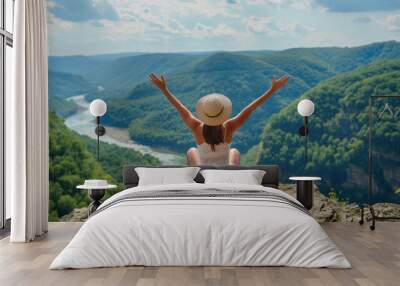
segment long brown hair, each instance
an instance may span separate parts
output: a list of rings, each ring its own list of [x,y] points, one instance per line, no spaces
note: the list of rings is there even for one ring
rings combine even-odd
[[[214,126],[212,126],[204,124],[203,126],[202,133],[204,139],[206,143],[210,145],[213,152],[215,152],[215,145],[217,145],[224,142],[224,137],[222,125]]]

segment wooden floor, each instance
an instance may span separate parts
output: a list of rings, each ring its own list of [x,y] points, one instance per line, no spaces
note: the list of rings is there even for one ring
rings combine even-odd
[[[48,235],[34,242],[27,244],[10,244],[7,238],[0,241],[0,285],[5,286],[30,285],[48,285],[57,286],[66,285],[70,286],[79,285],[165,285],[169,286],[188,285],[296,285],[400,285],[400,222],[379,222],[376,231],[370,231],[367,225],[330,223],[322,226],[351,262],[354,268],[348,270],[334,269],[311,269],[280,267],[133,267],[78,270],[48,270],[48,266],[81,226],[81,223],[51,223]]]

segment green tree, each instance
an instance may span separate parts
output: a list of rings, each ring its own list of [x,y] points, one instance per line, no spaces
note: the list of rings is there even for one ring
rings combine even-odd
[[[339,199],[364,202],[368,199],[367,193],[368,171],[368,101],[369,95],[398,95],[400,91],[400,61],[396,60],[375,63],[352,72],[344,73],[322,82],[301,97],[310,99],[315,103],[316,111],[310,119],[309,163],[304,167],[304,139],[297,134],[297,129],[302,123],[302,119],[297,113],[297,100],[270,119],[264,130],[255,161],[260,164],[276,163],[280,165],[284,180],[294,174],[310,174],[322,176],[323,180],[320,184],[324,193],[328,194],[332,189],[336,192]],[[390,172],[383,172],[383,170],[400,166],[400,157],[398,146],[400,139],[400,121],[390,121],[375,127],[376,136],[386,143],[376,147],[388,156],[375,164],[375,169],[380,170],[375,176],[375,180],[381,187],[373,197],[377,200],[399,202],[399,196],[395,195],[391,188],[387,187],[396,185],[398,178]]]
[[[158,165],[160,160],[148,155],[143,155],[138,152],[131,149],[119,147],[113,144],[102,143],[102,157],[100,163],[95,159],[96,141],[90,138],[81,136],[66,127],[62,119],[58,117],[53,113],[49,113],[49,187],[50,191],[49,196],[49,221],[56,221],[61,217],[76,208],[87,206],[90,202],[86,191],[82,190],[77,190],[76,186],[83,183],[85,179],[105,179],[112,183],[118,184],[120,188],[116,190],[107,192],[105,199],[122,188],[122,169],[125,164],[152,165]]]
[[[106,173],[102,167],[86,149],[84,144],[76,133],[70,130],[64,125],[63,120],[58,117],[53,113],[49,113],[49,118],[49,210],[49,220],[56,220],[60,217],[68,213],[73,209],[82,205],[87,205],[90,201],[86,192],[77,190],[76,186],[83,183],[85,179],[92,178],[106,179],[111,182],[114,181],[112,177]]]

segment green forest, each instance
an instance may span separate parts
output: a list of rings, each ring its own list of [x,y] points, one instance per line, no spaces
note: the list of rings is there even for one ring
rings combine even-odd
[[[241,53],[225,52],[199,55],[169,54],[142,55],[121,59],[112,63],[111,68],[101,72],[107,74],[113,84],[102,91],[90,92],[87,99],[102,98],[109,102],[109,110],[104,119],[106,123],[113,126],[129,128],[130,135],[133,140],[147,145],[166,148],[179,152],[195,145],[192,137],[175,111],[163,97],[159,91],[148,82],[147,76],[151,71],[166,74],[170,90],[193,112],[197,100],[208,93],[217,92],[227,95],[233,101],[233,116],[269,88],[272,76],[278,77],[287,74],[291,77],[287,86],[276,94],[256,111],[245,125],[240,129],[235,138],[234,144],[243,154],[259,142],[264,126],[268,119],[320,82],[343,72],[350,71],[377,60],[400,58],[400,44],[396,42],[386,42],[353,48],[299,48],[267,53],[263,52]],[[130,79],[131,85],[127,84]]]
[[[184,154],[194,143],[191,135],[162,94],[148,82],[147,77],[150,72],[165,74],[171,91],[193,111],[195,104],[200,97],[211,92],[223,93],[231,98],[233,103],[233,115],[262,93],[269,87],[272,76],[278,77],[285,74],[290,76],[289,84],[256,111],[234,139],[234,144],[242,153],[242,164],[280,164],[283,182],[288,176],[308,174],[322,176],[321,190],[326,194],[334,191],[341,200],[363,202],[367,201],[367,108],[369,95],[397,95],[400,88],[400,44],[393,41],[352,48],[301,48],[277,51],[212,52],[185,54],[154,54],[132,53],[110,55],[49,57],[49,94],[50,124],[50,220],[57,220],[75,208],[86,206],[89,202],[86,192],[76,190],[75,186],[90,178],[104,178],[121,186],[123,164],[160,165],[156,158],[111,144],[101,143],[101,161],[95,160],[96,142],[88,137],[81,136],[67,128],[62,119],[76,113],[79,107],[67,97],[86,93],[86,99],[102,98],[107,102],[108,110],[102,121],[107,125],[129,129],[129,136],[135,141],[148,146],[159,147]],[[308,98],[315,102],[317,112],[310,118],[311,130],[309,149],[310,159],[308,165],[304,166],[304,140],[296,134],[303,121],[295,109],[300,98]],[[391,144],[381,146],[389,156],[380,162],[379,167],[400,165],[397,146],[400,138],[399,132],[393,132],[390,123],[377,128],[377,134]],[[375,188],[374,199],[384,201],[399,202],[400,195],[388,188],[400,188],[399,173],[377,172],[377,182],[387,189]]]
[[[264,130],[261,142],[252,155],[255,162],[259,164],[272,162],[280,164],[284,180],[295,173],[315,174],[322,177],[321,187],[324,193],[335,191],[340,198],[351,201],[363,202],[367,201],[368,177],[368,102],[369,96],[383,95],[398,95],[400,91],[400,60],[378,62],[351,72],[341,74],[333,78],[320,83],[301,97],[310,99],[315,103],[316,111],[310,119],[309,161],[306,167],[304,163],[304,138],[297,135],[297,130],[302,124],[302,119],[297,113],[297,100],[270,119]],[[384,166],[376,166],[377,170],[390,166],[400,166],[400,122],[393,120],[377,126],[375,134],[381,140],[377,148],[389,154]],[[390,172],[376,174],[376,180],[380,182],[380,187],[373,196],[375,200],[384,201],[400,202],[400,196],[394,192],[400,187],[399,174]],[[385,105],[380,104],[379,108]]]
[[[55,113],[51,112],[49,115],[49,214],[49,221],[56,221],[76,208],[86,207],[90,202],[87,192],[83,190],[77,190],[76,186],[82,184],[85,179],[106,179],[108,182],[118,184],[119,188],[117,190],[108,192],[106,197],[122,189],[122,169],[125,164],[135,164],[152,165],[159,164],[159,160],[147,155],[144,156],[134,150],[120,147],[105,143],[101,143],[101,159],[99,163],[95,158],[96,150],[96,141],[87,137],[82,137],[65,126],[62,118],[58,117]]]
[[[59,97],[63,98],[68,97],[72,94],[73,95],[77,95],[81,94],[86,93],[94,88],[92,84],[89,83],[85,78],[81,76],[63,72],[49,71],[49,85],[48,83],[49,92],[52,96]]]
[[[50,110],[54,112],[59,116],[64,118],[69,116],[77,112],[78,111],[78,107],[74,102],[65,100],[65,99],[55,96],[49,96],[48,103],[49,107],[49,111]]]

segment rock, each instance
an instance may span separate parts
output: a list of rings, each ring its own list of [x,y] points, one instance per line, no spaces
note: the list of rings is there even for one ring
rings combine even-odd
[[[60,219],[60,221],[65,222],[83,222],[87,220],[88,215],[88,211],[87,207],[83,207],[85,208],[79,208],[75,209],[70,213],[64,216]]]
[[[386,203],[379,203],[374,205],[374,209],[376,214],[376,216],[380,217],[391,218],[399,218],[400,216],[400,204]]]
[[[320,222],[358,222],[360,219],[360,209],[356,203],[351,203],[351,204],[328,198],[319,192],[318,188],[315,185],[314,194],[314,202],[313,207],[310,212],[315,219]],[[400,218],[400,204],[384,203],[374,204],[375,213],[379,217],[386,217],[384,218],[395,217]],[[294,197],[296,197],[296,186],[292,184],[281,184],[280,189],[285,192]],[[365,220],[371,219],[371,215],[369,209],[365,208]]]
[[[313,217],[319,222],[358,222],[360,219],[360,209],[356,203],[348,203],[329,198],[320,193],[317,187],[315,185],[314,194],[314,202],[313,207],[310,212]],[[375,213],[379,217],[400,217],[400,204],[384,203],[374,204]],[[87,221],[87,208],[81,208],[79,209],[75,209],[69,214],[62,217],[60,221],[79,222]],[[285,192],[294,197],[296,197],[296,186],[292,184],[281,184],[280,189]],[[367,208],[365,210],[365,220],[369,220],[372,216]]]

